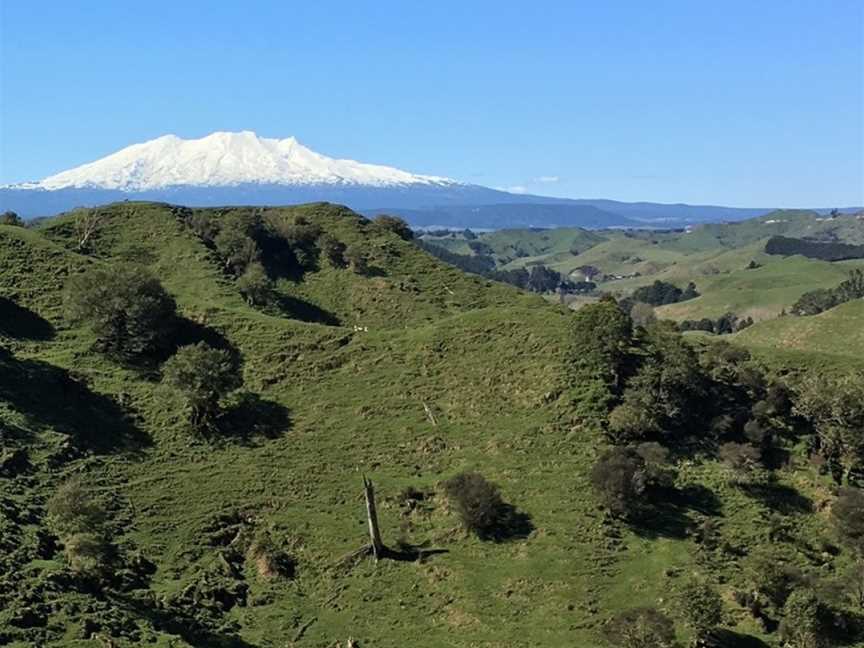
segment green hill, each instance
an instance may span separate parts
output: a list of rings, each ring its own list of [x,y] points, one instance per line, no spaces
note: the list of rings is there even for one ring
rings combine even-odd
[[[765,519],[785,529],[781,547],[808,575],[847,568],[849,552],[817,550],[834,540],[818,508],[830,498],[831,480],[796,452],[762,490],[743,491],[711,449],[677,448],[675,483],[667,486],[651,524],[627,525],[609,514],[591,487],[592,465],[609,447],[599,409],[605,388],[586,369],[603,341],[604,325],[576,335],[574,313],[502,284],[467,275],[436,260],[390,229],[335,205],[318,204],[287,208],[190,210],[154,203],[122,203],[99,209],[100,224],[86,246],[79,246],[82,211],[63,215],[32,230],[0,226],[0,644],[16,646],[343,646],[352,637],[362,646],[602,646],[609,619],[625,609],[654,605],[672,618],[682,643],[694,636],[678,601],[684,582],[709,579],[722,595],[725,644],[763,646],[775,637],[732,596],[748,586],[742,561],[749,550],[773,543]],[[204,340],[241,356],[245,396],[228,402],[226,432],[205,438],[190,431],[180,394],[162,384],[158,366],[121,364],[96,350],[94,333],[64,317],[63,295],[71,277],[89,268],[115,268],[131,264],[158,277],[184,317],[183,342]],[[364,270],[327,262],[319,248],[305,250],[309,258],[281,266],[267,249],[261,255],[275,281],[270,303],[255,307],[243,296],[217,244],[199,232],[247,217],[264,220],[281,231],[325,234],[364,256]],[[74,475],[87,482],[108,512],[115,567],[101,580],[75,575],[47,521],[47,502]],[[478,471],[499,486],[511,520],[494,542],[464,532],[441,483],[464,470]],[[349,557],[368,541],[361,476],[375,481],[382,535],[399,560]],[[529,251],[554,253],[591,234],[549,235]],[[660,353],[638,336],[626,341],[628,358]],[[502,235],[499,251],[514,244]]]

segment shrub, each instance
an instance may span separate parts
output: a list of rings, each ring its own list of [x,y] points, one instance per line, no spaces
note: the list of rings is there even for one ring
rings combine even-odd
[[[243,384],[238,368],[227,351],[213,348],[202,342],[197,344],[183,347],[164,364],[163,371],[163,384],[179,391],[185,400],[189,411],[189,421],[195,429],[204,430],[212,427],[221,412],[221,400]]]
[[[60,539],[64,546],[64,554],[70,568],[76,572],[92,574],[98,573],[104,568],[108,558],[109,544],[107,540],[106,519],[105,512],[86,490],[80,477],[73,477],[62,484],[47,503],[48,523],[50,528]]]
[[[0,225],[24,226],[24,221],[20,218],[16,212],[12,211],[4,211],[0,216]]]
[[[723,614],[722,599],[716,590],[705,582],[693,580],[684,584],[679,592],[679,605],[681,616],[694,632],[697,646],[707,637],[713,629],[722,622]]]
[[[281,545],[276,542],[271,531],[263,527],[257,531],[250,545],[247,555],[248,559],[252,562],[257,572],[262,579],[271,580],[278,577],[287,578],[293,578],[296,570],[296,559],[283,549]]]
[[[62,539],[64,547],[64,555],[71,570],[79,573],[90,574],[97,574],[105,569],[108,558],[109,545],[101,535],[89,533],[79,533]]]
[[[592,486],[606,508],[616,515],[629,516],[638,511],[641,497],[648,485],[645,461],[636,451],[628,447],[617,447],[603,454],[593,466],[590,476]]]
[[[379,229],[392,232],[404,240],[409,241],[414,238],[414,233],[406,222],[398,217],[383,214],[375,217],[373,224]]]
[[[318,245],[321,251],[333,268],[344,268],[346,264],[345,254],[346,250],[346,245],[331,235],[325,233],[318,239]]]
[[[260,257],[260,251],[255,241],[240,228],[226,225],[214,239],[214,244],[226,268],[235,275],[239,276],[243,274],[249,266],[258,261]]]
[[[254,263],[249,266],[241,277],[237,280],[237,287],[250,305],[263,306],[270,302],[273,296],[273,282],[268,276],[262,264],[258,263]]]
[[[605,627],[603,633],[609,642],[620,648],[673,648],[675,644],[675,633],[673,621],[654,607],[641,607],[619,612]]]
[[[465,528],[483,538],[492,537],[505,514],[505,506],[498,487],[484,478],[481,474],[474,472],[462,472],[443,483],[444,491],[448,498],[455,507],[461,521]]]
[[[47,504],[48,522],[51,529],[57,536],[62,537],[85,533],[96,533],[101,532],[106,518],[104,511],[92,498],[85,487],[81,478],[77,476],[71,478],[63,483],[49,500]]]
[[[364,251],[355,245],[347,247],[344,253],[344,258],[354,273],[363,275],[367,273],[369,269],[368,260],[367,256]]]
[[[857,488],[842,488],[840,494],[831,507],[831,518],[840,537],[844,543],[860,555],[864,554],[864,492]]]
[[[71,278],[68,283],[65,298],[66,312],[71,321],[87,323],[97,338],[97,345],[108,354],[129,358],[150,355],[168,348],[177,323],[175,301],[164,289],[158,280],[143,269],[132,266],[114,266],[110,268],[95,268]]]
[[[788,648],[819,648],[826,645],[826,625],[827,610],[813,590],[808,588],[802,588],[791,593],[783,608],[784,619],[780,626],[779,633]]]
[[[734,481],[743,482],[747,482],[757,474],[761,467],[761,449],[750,445],[732,442],[728,442],[720,446],[718,453],[720,458],[731,470],[734,476]]]

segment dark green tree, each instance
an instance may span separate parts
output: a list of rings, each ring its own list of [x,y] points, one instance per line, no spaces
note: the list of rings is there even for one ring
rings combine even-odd
[[[213,348],[202,342],[197,344],[180,348],[163,366],[163,384],[178,391],[183,397],[187,406],[190,424],[197,430],[202,431],[212,429],[222,410],[221,403],[224,398],[242,385],[242,378],[237,367],[230,354],[225,350]]]
[[[448,499],[454,506],[465,528],[475,533],[481,538],[493,537],[498,527],[504,520],[506,509],[498,486],[488,481],[481,474],[474,472],[463,472],[444,482],[443,487]]]
[[[642,607],[626,610],[615,615],[603,629],[603,634],[608,641],[617,648],[673,648],[677,646],[674,625],[671,619],[654,607]]]
[[[409,225],[402,219],[398,217],[383,214],[375,217],[373,221],[374,226],[379,229],[392,232],[404,240],[409,241],[414,238],[414,234]]]
[[[259,306],[263,306],[269,303],[273,299],[274,293],[274,285],[272,280],[268,277],[267,273],[262,264],[258,263],[253,263],[248,266],[243,274],[237,281],[237,287],[250,305]]]
[[[71,321],[88,325],[97,338],[97,345],[108,354],[122,358],[133,359],[161,352],[169,348],[177,325],[176,304],[157,279],[144,269],[132,266],[115,265],[110,267],[97,267],[71,278],[67,284],[65,299],[66,312]]]

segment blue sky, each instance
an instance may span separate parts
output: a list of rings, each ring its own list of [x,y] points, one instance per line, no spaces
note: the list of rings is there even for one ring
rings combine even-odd
[[[756,206],[824,206],[864,204],[864,2],[857,0],[582,2],[355,2],[172,1],[124,2],[4,0],[0,3],[0,183],[37,179],[166,133],[195,138],[216,130],[253,130],[266,137],[293,136],[326,155],[351,158],[498,187],[518,187],[546,195]]]

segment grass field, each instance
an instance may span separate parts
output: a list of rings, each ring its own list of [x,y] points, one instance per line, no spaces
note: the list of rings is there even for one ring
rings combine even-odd
[[[709,493],[702,503],[670,504],[670,518],[652,529],[632,529],[610,521],[600,509],[587,481],[591,464],[606,445],[597,433],[573,420],[567,382],[571,312],[506,286],[461,273],[339,207],[316,205],[278,210],[281,218],[307,217],[341,240],[365,248],[375,269],[368,277],[321,264],[300,279],[281,278],[277,288],[287,304],[279,313],[250,308],[209,249],[163,204],[116,204],[90,255],[77,253],[70,216],[46,223],[37,231],[0,226],[0,341],[0,420],[5,448],[25,447],[32,469],[0,478],[0,641],[13,645],[101,646],[91,633],[118,634],[116,646],[334,646],[353,636],[363,647],[590,647],[604,645],[599,630],[617,610],[654,604],[676,617],[676,584],[695,574],[717,581],[727,601],[725,626],[759,646],[766,636],[729,597],[742,578],[738,565],[713,562],[699,553],[690,529],[705,516],[718,517],[725,540],[739,547],[764,542],[772,502],[743,494],[729,483],[717,461],[703,457],[683,465],[677,487]],[[195,437],[185,428],[178,396],[158,383],[158,376],[117,365],[92,349],[93,336],[62,317],[62,289],[69,275],[89,266],[125,261],[141,263],[158,275],[185,315],[242,352],[245,388],[257,394],[256,407],[241,411],[244,434],[210,442]],[[115,542],[145,556],[157,566],[148,583],[124,598],[62,588],[63,563],[42,532],[45,500],[66,476],[82,473],[96,488],[112,512]],[[441,481],[464,469],[478,470],[500,486],[505,499],[528,517],[502,542],[483,542],[464,533],[440,490]],[[860,338],[858,303],[804,321],[786,318],[755,326],[737,337],[752,348],[771,348],[776,337],[784,346],[840,354],[849,341],[814,342],[826,330]],[[262,580],[251,564],[226,568],[224,530],[247,525],[271,528],[298,557],[295,578]],[[376,482],[384,541],[442,550],[422,561],[339,562],[367,541],[360,480],[364,473]],[[811,505],[785,513],[789,526],[817,538],[826,532],[815,510],[827,479],[804,463],[777,478]],[[201,610],[216,610],[213,621],[171,622],[172,602],[215,581],[245,592],[241,604],[200,600]],[[793,259],[750,272],[751,289],[791,294],[780,272],[797,272],[801,281],[814,270]],[[409,486],[427,495],[412,509],[398,495]],[[46,626],[27,626],[27,609],[46,616]],[[829,265],[820,281],[843,271]],[[26,330],[9,323],[29,317]],[[689,631],[679,623],[679,638],[687,640]]]

